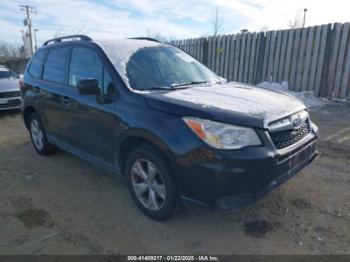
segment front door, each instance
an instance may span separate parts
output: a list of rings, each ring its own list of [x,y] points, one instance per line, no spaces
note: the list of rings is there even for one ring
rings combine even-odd
[[[115,158],[114,138],[115,132],[115,120],[114,116],[115,98],[115,86],[98,53],[90,47],[80,46],[73,47],[69,64],[68,81],[68,91],[62,101],[64,107],[69,108],[68,113],[68,125],[66,137],[68,137],[70,144],[82,151],[98,159],[113,165]],[[95,79],[99,82],[100,92],[100,96],[80,95],[76,87],[79,81],[91,78]]]

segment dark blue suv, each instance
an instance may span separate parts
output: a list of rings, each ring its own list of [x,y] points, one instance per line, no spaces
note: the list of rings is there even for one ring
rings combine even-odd
[[[228,83],[192,57],[179,49],[147,38],[139,38],[119,40],[93,40],[86,36],[77,35],[48,40],[33,56],[26,69],[21,89],[23,117],[35,149],[40,155],[48,155],[58,147],[120,175],[126,179],[130,192],[138,207],[148,216],[156,220],[170,219],[183,199],[219,209],[235,208],[256,200],[297,173],[316,158],[317,128],[311,121],[307,110],[302,102],[287,94],[233,82]]]

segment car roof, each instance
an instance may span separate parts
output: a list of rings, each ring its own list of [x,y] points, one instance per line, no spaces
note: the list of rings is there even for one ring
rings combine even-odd
[[[141,37],[139,38],[117,39],[96,39],[92,40],[91,38],[84,36],[71,36],[62,38],[49,40],[45,42],[41,48],[37,50],[58,47],[58,46],[75,45],[83,45],[100,48],[105,54],[113,66],[117,71],[128,86],[128,79],[126,76],[126,65],[130,58],[134,53],[140,49],[148,47],[168,47],[169,45],[160,42],[150,38]]]
[[[70,35],[68,36],[64,36],[51,39],[44,42],[43,47],[48,47],[65,44],[80,43],[96,42],[93,39],[88,36],[84,35]],[[125,43],[129,42],[130,44],[135,43],[139,43],[143,41],[160,43],[161,42],[153,38],[147,37],[132,37],[134,38],[122,39],[114,39],[114,40]]]

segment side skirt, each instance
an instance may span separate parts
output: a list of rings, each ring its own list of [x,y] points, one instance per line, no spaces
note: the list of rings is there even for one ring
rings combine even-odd
[[[57,139],[56,137],[49,135],[47,135],[48,142],[62,149],[63,150],[68,152],[88,162],[92,163],[97,166],[101,167],[111,172],[121,175],[119,166],[113,165],[107,162],[97,158],[65,142],[60,139]]]

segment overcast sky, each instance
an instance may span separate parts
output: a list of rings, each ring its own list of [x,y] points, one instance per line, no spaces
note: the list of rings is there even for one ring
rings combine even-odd
[[[94,0],[85,1],[63,0],[0,0],[0,41],[21,42],[21,30],[26,29],[23,25],[24,12],[20,10],[19,4],[28,4],[34,7],[37,12],[33,17],[33,26],[39,30],[38,35],[39,43],[57,34],[62,35],[80,32],[94,37],[121,38],[135,36],[147,36],[147,31],[178,39],[211,35],[213,31],[211,23],[216,7],[224,23],[222,33],[235,33],[243,29],[254,31],[264,28],[273,29],[283,29],[288,27],[288,21],[294,18],[298,12],[301,16],[304,8],[308,8],[306,26],[337,22],[350,22],[350,0],[344,0],[209,0]]]

